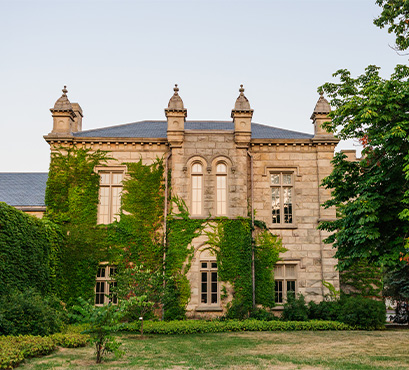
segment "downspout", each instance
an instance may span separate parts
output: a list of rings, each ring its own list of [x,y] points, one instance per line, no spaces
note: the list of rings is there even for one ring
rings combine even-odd
[[[251,195],[251,211],[252,233],[252,259],[251,263],[252,277],[252,301],[253,311],[256,307],[255,292],[255,256],[254,233],[254,184],[253,161],[253,155],[247,149],[247,154],[249,155],[250,159],[250,173]]]
[[[168,203],[168,176],[169,160],[172,154],[171,150],[167,156],[165,160],[165,186],[164,207],[164,216],[163,237],[163,288],[164,290],[166,285],[165,282],[165,270],[166,254],[167,232],[167,225]],[[164,315],[165,313],[164,308],[162,305],[162,320],[164,320]]]
[[[318,205],[319,209],[318,216],[318,225],[321,219],[321,199],[320,176],[318,156],[318,143],[316,146],[316,162],[317,172],[318,194]],[[320,246],[321,270],[321,284],[322,296],[324,297],[324,263],[323,249],[322,236],[322,231],[321,229],[319,230]]]

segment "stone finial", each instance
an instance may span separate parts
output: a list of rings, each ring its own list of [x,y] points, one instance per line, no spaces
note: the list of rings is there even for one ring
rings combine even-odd
[[[311,116],[312,121],[318,113],[319,114],[327,115],[331,112],[331,108],[330,105],[323,95],[323,93],[321,90],[320,95],[320,96],[317,102],[314,110]]]
[[[183,111],[185,110],[183,102],[181,98],[178,93],[179,91],[178,85],[176,83],[174,89],[174,93],[173,95],[169,101],[167,110],[178,111]]]
[[[68,89],[67,91],[65,84],[64,87],[62,90],[63,94],[62,95],[56,102],[53,109],[54,111],[63,112],[72,111],[73,109],[71,104],[67,96]]]
[[[241,83],[239,91],[240,93],[235,103],[235,106],[232,112],[232,114],[235,112],[248,112],[252,111],[250,104],[248,100],[244,94],[244,90],[245,91],[242,84]]]

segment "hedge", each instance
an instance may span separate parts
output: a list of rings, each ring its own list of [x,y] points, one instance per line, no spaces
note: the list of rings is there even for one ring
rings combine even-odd
[[[77,334],[63,334],[59,333],[48,337],[34,336],[27,335],[23,336],[0,336],[0,369],[11,369],[15,367],[25,359],[28,358],[50,354],[58,346],[69,348],[80,347],[85,346],[88,340],[88,336]]]
[[[307,321],[303,322],[291,321],[284,322],[280,321],[262,321],[249,319],[241,321],[236,320],[218,321],[203,321],[199,320],[183,321],[170,321],[166,322],[144,321],[144,334],[164,334],[168,335],[179,334],[210,333],[230,332],[253,331],[315,331],[338,330],[352,330],[356,328],[343,323],[332,321]],[[125,325],[122,330],[127,331],[135,332],[140,330],[140,322],[133,322]]]

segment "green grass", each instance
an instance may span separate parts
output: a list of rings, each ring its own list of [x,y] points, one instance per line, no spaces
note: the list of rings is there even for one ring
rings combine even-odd
[[[100,365],[95,364],[94,351],[92,347],[73,349],[62,349],[45,357],[28,360],[21,368],[41,370],[52,369],[190,369],[300,369],[308,370],[317,369],[357,369],[366,370],[389,369],[409,369],[409,353],[407,343],[409,343],[409,330],[362,332],[360,331],[324,332],[246,332],[163,336],[159,335],[150,335],[141,340],[137,334],[122,334],[118,337],[126,354],[120,359],[109,357]]]

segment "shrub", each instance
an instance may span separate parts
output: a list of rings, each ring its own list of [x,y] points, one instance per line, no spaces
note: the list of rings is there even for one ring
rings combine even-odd
[[[73,333],[69,334],[58,333],[51,335],[52,340],[54,341],[55,345],[66,348],[73,348],[82,347],[86,346],[86,345],[89,340],[89,336],[87,335],[75,334]]]
[[[144,327],[144,332],[148,334],[164,334],[168,335],[181,334],[211,333],[230,332],[253,331],[286,331],[307,330],[311,331],[324,330],[352,330],[352,327],[343,323],[327,321],[314,321],[302,322],[290,321],[286,322],[280,321],[262,321],[249,319],[241,321],[237,320],[213,321],[203,321],[199,320],[183,321],[171,321],[167,322],[161,321],[157,322],[149,321],[145,322]],[[134,332],[139,331],[139,323],[136,322],[124,325],[123,330]]]
[[[377,301],[359,296],[352,296],[341,299],[341,311],[339,317],[339,321],[349,325],[354,326],[360,329],[368,330],[375,329],[380,329],[384,328],[386,316],[386,308],[383,301]]]
[[[284,308],[282,314],[282,319],[286,321],[308,321],[308,309],[305,300],[304,296],[300,293],[296,298],[295,294],[288,294],[287,298],[287,302],[284,304]]]
[[[10,369],[16,366],[26,358],[49,354],[55,349],[55,344],[52,338],[48,337],[32,336],[5,336],[0,338],[0,369]]]
[[[274,321],[279,320],[279,318],[273,314],[273,313],[261,308],[257,308],[251,312],[249,318],[251,319],[265,321]]]
[[[33,289],[28,289],[26,292],[20,292],[15,290],[0,298],[0,334],[5,335],[17,335],[21,334],[26,335],[39,335],[43,336],[58,332],[63,328],[67,320],[67,314],[65,309],[61,302],[56,298],[52,296],[44,298]]]
[[[323,301],[317,304],[311,300],[308,304],[308,319],[338,321],[339,319],[342,307],[339,299],[332,301]]]

